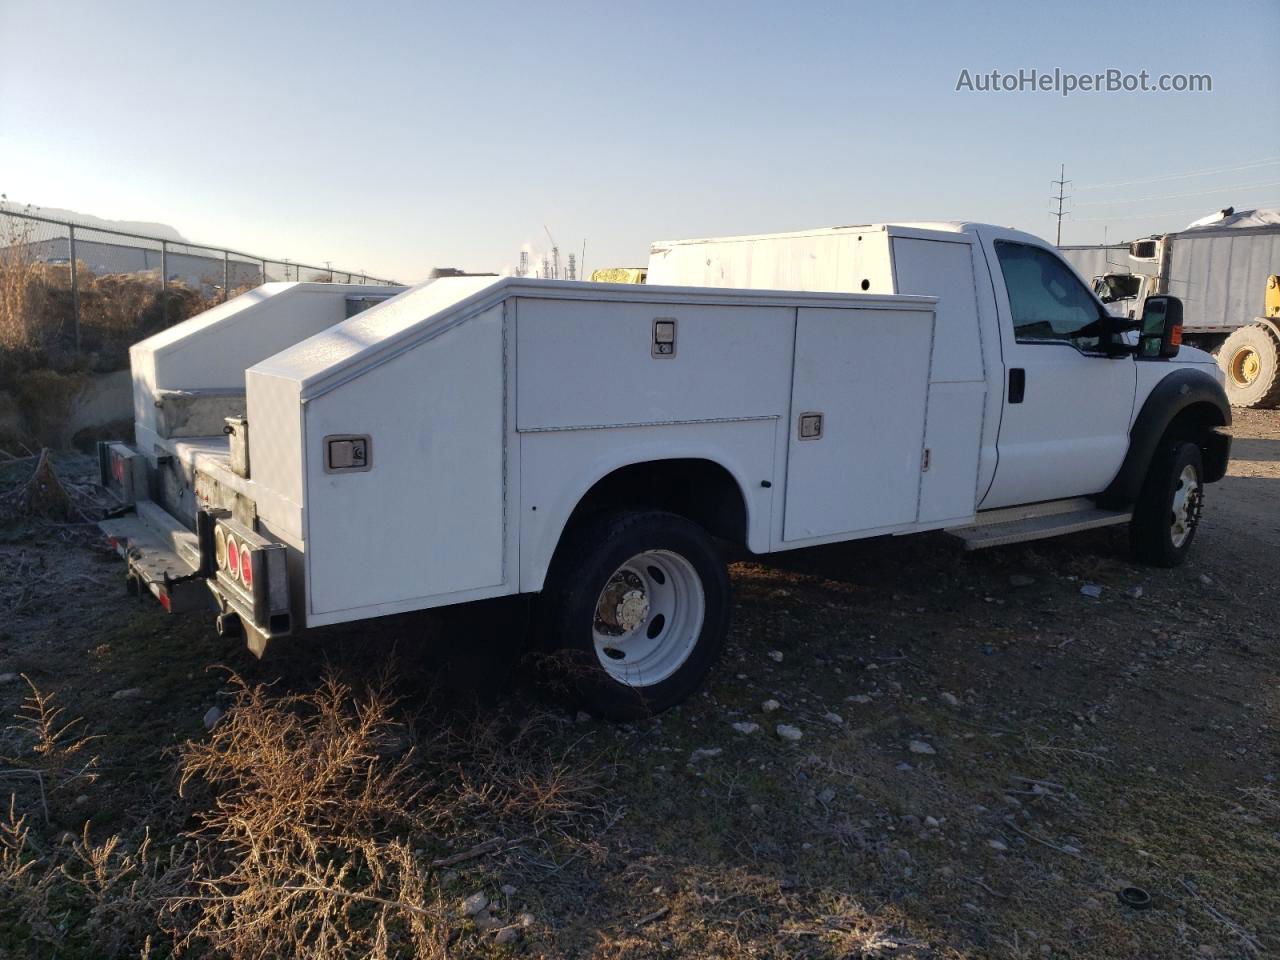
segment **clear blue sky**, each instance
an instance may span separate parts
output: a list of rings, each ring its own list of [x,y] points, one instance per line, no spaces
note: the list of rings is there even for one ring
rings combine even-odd
[[[0,189],[13,200],[114,218],[168,222],[190,238],[311,262],[327,260],[415,281],[436,265],[495,270],[514,265],[523,244],[545,251],[544,223],[567,253],[587,240],[586,267],[645,262],[650,240],[901,219],[975,219],[1011,224],[1052,238],[1049,193],[1060,162],[1073,182],[1063,242],[1093,242],[1178,227],[1220,206],[1280,205],[1279,76],[1274,49],[1280,30],[1278,0],[1216,2],[966,3],[651,2],[647,3],[182,3],[0,0]],[[957,93],[958,74],[1021,68],[1211,73],[1212,93]]]

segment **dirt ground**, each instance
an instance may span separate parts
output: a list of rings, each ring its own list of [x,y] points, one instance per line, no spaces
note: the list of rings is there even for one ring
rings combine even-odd
[[[1133,565],[1122,528],[965,555],[944,535],[860,542],[734,562],[735,616],[726,655],[704,691],[686,705],[641,725],[618,727],[568,712],[519,669],[509,669],[515,611],[502,604],[319,633],[281,645],[260,662],[215,637],[206,619],[174,617],[123,595],[120,563],[82,527],[12,522],[0,528],[0,713],[15,713],[27,689],[22,673],[83,721],[100,759],[98,782],[44,798],[47,819],[12,762],[0,768],[0,790],[30,805],[46,846],[65,830],[132,836],[149,823],[177,844],[184,820],[160,817],[175,794],[173,748],[208,736],[201,720],[212,705],[228,706],[226,676],[214,663],[284,691],[313,688],[326,664],[357,685],[394,654],[400,707],[421,742],[478,722],[539,722],[542,733],[522,749],[590,772],[593,802],[572,848],[507,834],[493,852],[435,871],[436,893],[455,927],[457,955],[600,957],[1226,958],[1280,955],[1280,451],[1280,412],[1237,411],[1230,476],[1211,488],[1190,562],[1171,572]],[[0,956],[98,955],[71,935],[57,952],[0,903]],[[489,895],[493,917],[523,916],[518,937],[504,947],[476,933],[456,904],[476,891]],[[481,834],[433,837],[434,853],[465,851]],[[1122,904],[1117,892],[1134,886],[1150,894],[1147,910]],[[798,742],[780,737],[779,723],[798,729]]]

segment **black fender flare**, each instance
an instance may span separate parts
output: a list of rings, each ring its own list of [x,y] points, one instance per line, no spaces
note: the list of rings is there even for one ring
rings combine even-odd
[[[1222,427],[1232,423],[1231,409],[1223,387],[1211,374],[1197,368],[1182,368],[1169,373],[1150,392],[1130,430],[1129,449],[1117,475],[1098,499],[1102,503],[1128,505],[1136,501],[1160,442],[1178,415],[1194,404],[1208,404],[1217,410]],[[1210,430],[1202,447],[1205,457],[1205,482],[1217,482],[1225,473],[1230,451],[1230,436]]]

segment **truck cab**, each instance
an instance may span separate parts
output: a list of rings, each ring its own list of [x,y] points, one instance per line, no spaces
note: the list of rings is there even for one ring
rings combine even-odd
[[[993,225],[949,222],[850,226],[785,234],[657,242],[651,247],[650,283],[701,283],[786,289],[830,289],[939,296],[938,326],[930,394],[930,420],[946,422],[948,435],[981,438],[976,448],[975,512],[1082,496],[1117,502],[1134,494],[1111,486],[1122,477],[1134,427],[1157,385],[1172,374],[1199,384],[1208,396],[1221,394],[1222,376],[1207,353],[1185,346],[1149,358],[1136,348],[1137,319],[1114,317],[1052,245],[1034,235]],[[1229,423],[1229,413],[1211,401],[1200,412],[1218,425]],[[1222,460],[1221,439],[1205,456],[1215,463]]]
[[[1093,277],[1091,285],[1093,292],[1114,316],[1132,319],[1145,299],[1144,287],[1148,278],[1141,274],[1127,273],[1111,273]]]

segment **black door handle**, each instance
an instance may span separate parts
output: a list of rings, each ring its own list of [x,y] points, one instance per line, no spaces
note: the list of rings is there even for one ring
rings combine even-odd
[[[1009,368],[1008,403],[1012,404],[1024,402],[1026,384],[1026,374],[1024,368]]]

